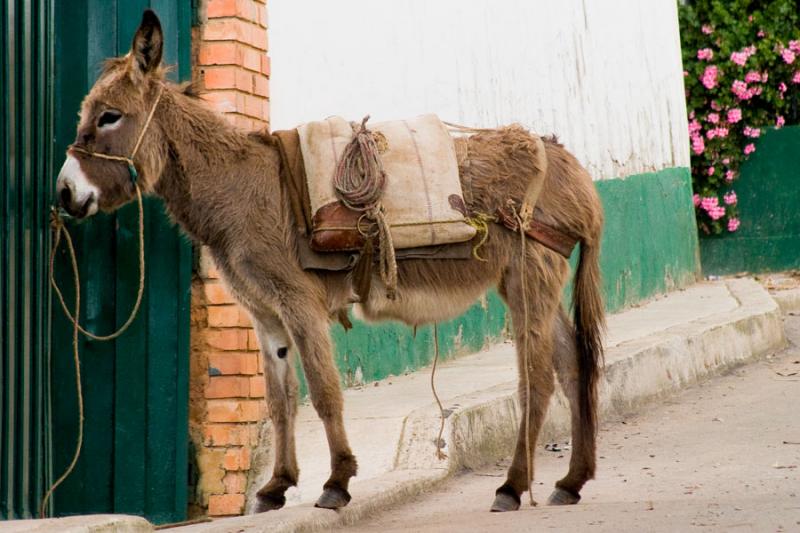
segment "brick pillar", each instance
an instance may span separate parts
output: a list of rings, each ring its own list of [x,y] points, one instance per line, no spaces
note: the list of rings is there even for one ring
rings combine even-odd
[[[243,513],[251,447],[257,443],[259,424],[266,416],[265,384],[255,336],[246,313],[236,305],[221,281],[207,250],[200,250],[200,265],[192,284],[192,347],[190,397],[190,431],[196,453],[197,479],[192,515],[206,513],[211,516],[237,515]],[[193,76],[203,91],[203,97],[240,128],[250,130],[268,127],[269,107],[269,59],[267,53],[267,31],[266,4],[264,0],[209,0],[200,7],[201,26],[193,33]]]

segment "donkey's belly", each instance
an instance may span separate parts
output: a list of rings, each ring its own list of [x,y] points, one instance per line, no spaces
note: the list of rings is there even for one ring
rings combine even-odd
[[[474,302],[484,294],[486,287],[467,287],[459,289],[448,289],[447,291],[426,289],[398,288],[396,300],[390,300],[386,297],[384,287],[378,282],[372,288],[368,302],[355,305],[355,314],[358,318],[369,321],[392,320],[398,320],[411,325],[421,325],[444,321],[455,317],[467,310]]]

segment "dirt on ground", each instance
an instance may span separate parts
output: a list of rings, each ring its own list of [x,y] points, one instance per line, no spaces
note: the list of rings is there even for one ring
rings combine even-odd
[[[785,352],[735,370],[652,405],[640,415],[605,422],[600,434],[597,479],[586,484],[580,504],[567,507],[544,506],[555,481],[566,473],[570,454],[561,446],[537,447],[534,495],[540,506],[530,507],[525,496],[521,511],[499,514],[488,512],[496,488],[503,482],[507,461],[476,471],[457,476],[434,492],[423,494],[414,501],[346,529],[359,532],[532,531],[605,532],[636,531],[661,532],[686,531],[748,531],[767,532],[800,531],[800,342],[800,317],[787,318],[787,335],[793,344]]]

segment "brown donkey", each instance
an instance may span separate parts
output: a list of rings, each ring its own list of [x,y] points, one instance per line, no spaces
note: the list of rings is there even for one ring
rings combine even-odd
[[[162,196],[171,215],[195,241],[207,245],[231,292],[251,315],[262,353],[276,449],[273,477],[258,493],[259,512],[284,506],[284,492],[298,481],[294,436],[297,388],[292,349],[299,353],[314,407],[324,423],[330,450],[332,472],[316,505],[334,509],[349,503],[348,483],[358,468],[342,424],[343,399],[329,335],[330,318],[353,303],[355,297],[349,273],[304,271],[298,259],[298,237],[289,203],[279,178],[280,156],[269,134],[239,132],[192,94],[190,87],[167,84],[161,64],[163,37],[157,15],[146,10],[128,55],[108,60],[106,68],[82,103],[77,134],[58,177],[57,194],[65,210],[79,218],[118,208],[135,197],[134,172],[143,191]],[[550,503],[577,503],[581,487],[595,474],[596,386],[602,355],[601,338],[604,316],[600,292],[598,258],[603,213],[591,179],[575,158],[552,138],[544,143],[548,163],[545,185],[536,210],[535,218],[580,237],[580,258],[573,291],[574,327],[560,305],[569,265],[562,256],[499,225],[490,225],[488,241],[480,253],[489,260],[409,260],[400,262],[396,300],[388,300],[379,277],[374,278],[368,299],[359,303],[357,311],[370,320],[397,319],[416,326],[449,319],[462,312],[488,289],[496,286],[511,311],[518,356],[521,405],[530,404],[528,424],[521,423],[513,459],[505,483],[498,488],[492,510],[517,510],[522,493],[529,490],[525,427],[531,444],[535,443],[557,376],[571,406],[573,449],[568,474],[556,484]],[[477,133],[467,139],[467,156],[459,167],[469,209],[474,212],[493,213],[510,199],[521,200],[531,177],[539,171],[532,135],[517,126]],[[130,174],[125,162],[128,157],[136,167]],[[525,360],[529,361],[530,383],[526,379]]]

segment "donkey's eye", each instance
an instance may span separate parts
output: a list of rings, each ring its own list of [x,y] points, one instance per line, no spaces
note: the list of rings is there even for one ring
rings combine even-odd
[[[118,111],[113,110],[109,110],[102,113],[102,114],[98,120],[98,127],[102,128],[103,126],[115,124],[123,115]]]

